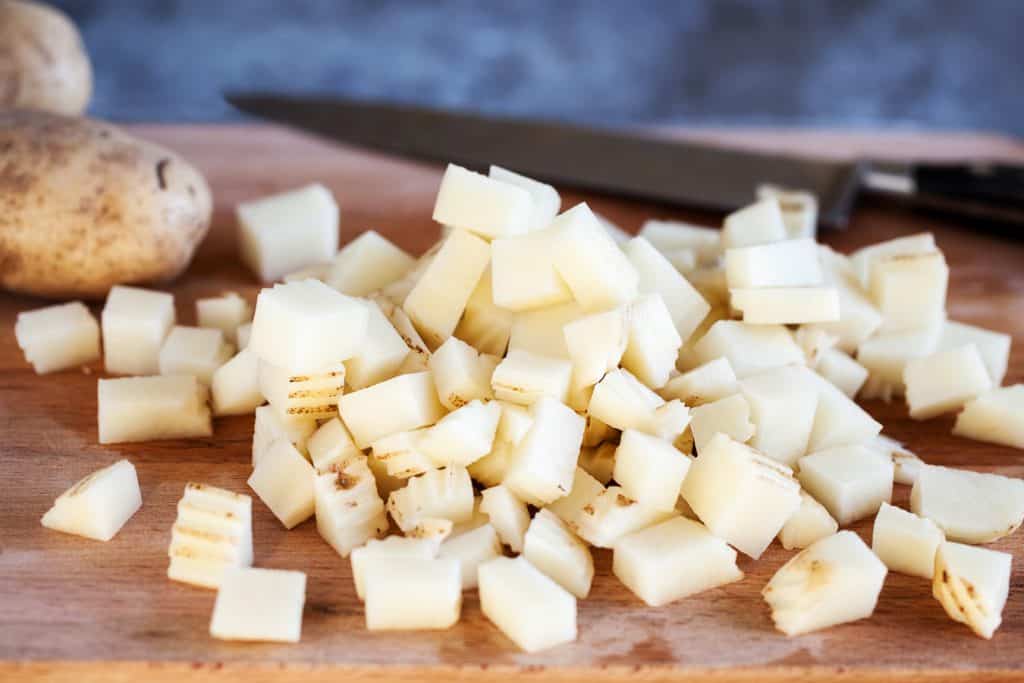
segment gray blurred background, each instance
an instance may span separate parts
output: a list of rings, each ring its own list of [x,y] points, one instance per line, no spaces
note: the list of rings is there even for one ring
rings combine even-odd
[[[670,122],[697,125],[806,125],[826,127],[909,127],[985,129],[1024,135],[1024,0],[749,0],[603,1],[535,0],[477,1],[323,0],[62,0],[57,3],[81,25],[98,75],[92,114],[114,120],[211,121],[238,117],[219,97],[227,89],[269,89],[389,99],[512,114],[527,114],[605,123]]]

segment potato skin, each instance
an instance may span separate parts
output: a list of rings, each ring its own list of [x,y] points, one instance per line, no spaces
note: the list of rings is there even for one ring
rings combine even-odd
[[[58,10],[41,4],[16,0],[0,0],[0,108],[17,108],[36,109],[70,115],[80,115],[88,106],[92,93],[93,81],[91,64],[78,31],[70,19]]]
[[[175,278],[187,267],[195,250],[209,230],[212,206],[209,187],[200,173],[173,152],[130,136],[111,125],[96,121],[25,110],[0,111],[0,288],[51,298],[102,298],[114,284],[159,282]]]

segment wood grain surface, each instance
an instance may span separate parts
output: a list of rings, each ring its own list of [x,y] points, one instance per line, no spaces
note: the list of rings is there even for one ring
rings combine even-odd
[[[597,573],[591,597],[579,604],[579,641],[537,655],[522,654],[482,616],[475,593],[467,593],[461,623],[446,632],[367,633],[348,567],[318,536],[311,521],[287,533],[262,503],[253,505],[256,564],[308,571],[308,592],[300,645],[226,643],[211,639],[207,631],[215,593],[166,580],[168,534],[184,484],[192,479],[248,493],[252,416],[217,420],[213,439],[105,446],[96,443],[96,381],[102,366],[37,377],[14,344],[13,325],[17,312],[42,305],[41,301],[0,294],[0,680],[346,680],[654,680],[769,681],[820,678],[870,680],[955,680],[1020,678],[1024,663],[1024,532],[992,544],[1016,555],[1002,629],[988,642],[947,618],[926,581],[890,572],[873,618],[792,639],[775,631],[759,592],[769,577],[791,554],[774,544],[760,561],[740,560],[746,580],[657,609],[647,608],[610,575],[610,553],[596,552]],[[194,324],[194,299],[232,288],[253,299],[258,287],[236,260],[233,207],[242,200],[315,180],[329,186],[341,205],[343,241],[371,227],[416,253],[437,238],[429,216],[442,169],[334,146],[284,130],[260,126],[135,127],[134,132],[177,149],[208,174],[216,199],[215,227],[188,273],[173,285],[180,323]],[[933,230],[951,266],[949,309],[950,317],[1015,334],[1007,383],[1024,381],[1024,246],[971,231],[971,226],[924,218],[890,206],[864,204],[847,232],[826,235],[825,241],[841,250],[920,230]],[[42,529],[38,520],[55,497],[83,475],[124,456],[137,466],[144,505],[111,542],[99,543]],[[727,143],[834,156],[872,152],[960,158],[980,154],[1024,161],[1022,145],[995,137],[885,134],[697,133]],[[1024,452],[951,437],[952,418],[913,423],[902,404],[867,406],[892,436],[905,442],[928,462],[1024,476]],[[721,217],[590,195],[591,206],[633,231],[649,216],[717,222]],[[904,504],[909,491],[898,485],[896,501]],[[869,541],[869,522],[855,528]],[[566,206],[582,198],[566,192]]]

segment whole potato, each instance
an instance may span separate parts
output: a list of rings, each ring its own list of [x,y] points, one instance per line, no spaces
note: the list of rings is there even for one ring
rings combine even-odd
[[[113,284],[162,281],[176,277],[187,267],[195,250],[209,229],[212,206],[210,191],[203,175],[173,152],[130,136],[107,123],[28,110],[0,111],[0,287],[40,296],[101,298]]]
[[[37,3],[12,0],[0,0],[0,108],[18,108],[37,109],[71,115],[81,114],[88,107],[93,85],[91,64],[75,25],[61,11]]]

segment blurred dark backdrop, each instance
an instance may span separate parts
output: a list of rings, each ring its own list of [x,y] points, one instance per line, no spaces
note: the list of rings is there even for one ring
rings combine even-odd
[[[998,130],[1024,135],[1024,0],[747,0],[605,1],[533,0],[477,1],[323,0],[61,0],[57,3],[81,25],[98,75],[92,114],[116,120],[221,120],[237,116],[220,100],[223,89],[266,89],[330,92],[518,114],[533,114],[600,122],[676,122],[698,125],[908,126]]]

